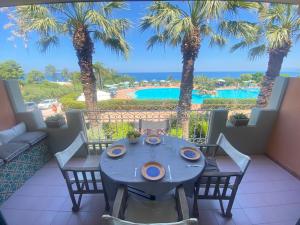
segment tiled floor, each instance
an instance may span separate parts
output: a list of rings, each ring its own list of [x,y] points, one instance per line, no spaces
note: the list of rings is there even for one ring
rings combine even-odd
[[[223,218],[220,214],[218,202],[212,201],[203,201],[199,202],[199,211],[200,217],[198,222],[202,225],[248,225],[252,224],[277,225],[295,225],[296,221],[300,218],[300,181],[278,166],[273,162],[264,156],[252,156],[252,161],[240,187],[232,212],[234,216],[230,219]],[[66,186],[62,176],[54,161],[52,161],[39,171],[20,189],[1,206],[1,210],[8,222],[8,225],[22,225],[26,224],[35,225],[93,225],[100,224],[100,219],[101,215],[104,211],[104,200],[102,195],[83,196],[81,208],[79,213],[72,213],[71,206]],[[219,161],[221,165],[228,168],[232,164],[225,158],[220,156]]]

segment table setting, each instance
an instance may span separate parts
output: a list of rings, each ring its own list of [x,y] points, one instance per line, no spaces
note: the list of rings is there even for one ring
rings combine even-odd
[[[194,183],[201,174],[205,166],[205,157],[197,147],[192,143],[180,138],[152,133],[141,135],[136,131],[129,131],[126,138],[122,139],[115,142],[101,155],[100,164],[102,175],[102,179],[106,179],[105,183],[108,196],[113,200],[117,188],[120,184],[124,184],[150,195],[157,196],[162,195],[182,184],[186,188],[187,194],[192,195]]]

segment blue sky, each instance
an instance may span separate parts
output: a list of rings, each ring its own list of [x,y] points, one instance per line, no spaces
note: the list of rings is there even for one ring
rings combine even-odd
[[[118,56],[104,47],[99,42],[95,43],[95,53],[93,56],[94,61],[98,61],[103,62],[106,66],[123,73],[130,72],[180,72],[182,67],[181,58],[180,47],[173,48],[168,46],[165,48],[161,46],[156,46],[151,50],[147,50],[146,45],[146,41],[151,36],[152,31],[141,33],[138,28],[139,20],[146,12],[146,7],[150,4],[146,2],[132,2],[128,4],[129,10],[118,12],[117,16],[129,18],[132,22],[134,26],[127,33],[126,38],[132,48],[129,59],[125,60],[122,56]],[[10,35],[8,30],[6,30],[2,27],[9,21],[5,14],[1,12],[0,17],[0,61],[12,59],[21,64],[25,71],[33,69],[43,70],[46,65],[51,64],[55,65],[58,69],[67,68],[72,71],[79,70],[75,53],[70,37],[64,36],[60,36],[60,46],[49,49],[45,54],[40,52],[35,43],[36,35],[32,35],[27,50],[23,45],[22,41],[16,41],[16,48],[13,43],[6,40]],[[203,41],[198,58],[195,65],[195,71],[265,71],[267,64],[267,56],[251,62],[247,57],[247,50],[241,50],[230,54],[229,49],[234,40],[230,39],[226,47],[221,49],[217,47],[210,48],[207,41]],[[300,43],[294,45],[287,58],[286,57],[281,71],[300,71],[299,59],[300,49]],[[253,13],[242,11],[238,17],[254,21],[256,19]],[[176,4],[184,4],[181,1]]]

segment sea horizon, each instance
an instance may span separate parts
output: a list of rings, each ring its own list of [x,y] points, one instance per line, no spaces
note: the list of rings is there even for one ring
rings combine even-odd
[[[127,73],[118,73],[119,75],[123,75],[123,76],[127,75],[132,77],[136,80],[138,81],[147,80],[149,81],[154,80],[165,80],[169,77],[167,76],[172,76],[174,80],[180,80],[181,78],[181,72],[131,72]],[[210,78],[237,78],[241,76],[239,75],[245,74],[262,73],[266,73],[262,71],[198,71],[193,73],[195,77],[200,76],[206,76]],[[291,77],[293,77],[300,76],[300,71],[282,71],[281,74],[285,74]]]
[[[150,81],[155,80],[159,81],[160,80],[167,80],[168,76],[172,76],[174,80],[180,80],[181,78],[181,72],[130,72],[126,73],[116,73],[119,75],[123,76],[127,75],[132,77],[137,81],[141,81],[145,80]],[[239,75],[246,74],[258,73],[259,72],[264,74],[265,73],[261,71],[200,71],[198,72],[194,72],[194,77],[201,76],[206,76],[210,78],[237,78],[241,76]],[[66,81],[60,72],[57,72],[56,75],[55,80],[53,76],[46,75],[45,78],[46,80],[51,81]],[[281,74],[285,74],[291,77],[293,77],[300,76],[300,71],[282,71]]]

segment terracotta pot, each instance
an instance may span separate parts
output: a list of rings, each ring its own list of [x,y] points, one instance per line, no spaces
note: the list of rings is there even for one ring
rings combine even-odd
[[[233,125],[234,126],[238,127],[241,126],[247,126],[249,121],[248,117],[247,119],[239,119],[233,118],[232,117],[231,122]]]

